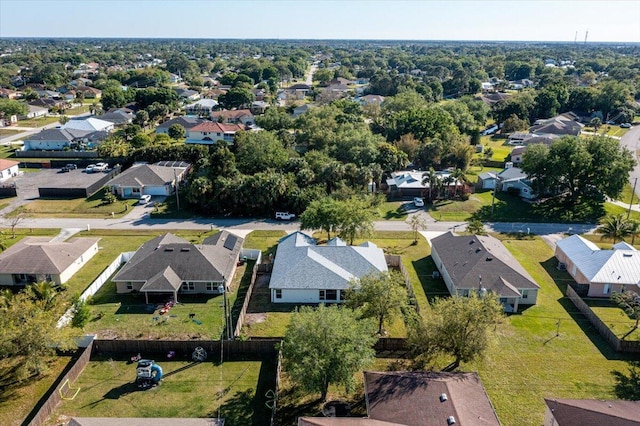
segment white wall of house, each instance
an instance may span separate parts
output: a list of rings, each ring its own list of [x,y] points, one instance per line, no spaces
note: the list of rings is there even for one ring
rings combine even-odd
[[[337,290],[336,300],[321,300],[320,295],[320,289],[279,289],[281,297],[277,299],[278,289],[271,289],[271,302],[274,303],[341,303],[340,296],[341,290]]]
[[[18,175],[19,171],[19,165],[17,164],[13,166],[4,170],[0,171],[0,181],[3,181],[10,178]]]
[[[223,284],[222,282],[212,281],[204,282],[206,281],[193,281],[188,283],[183,283],[178,291],[178,294],[221,294],[219,289]],[[139,292],[145,282],[141,281],[128,282],[124,281],[118,281],[116,284],[116,293],[121,294],[130,293],[134,291]],[[149,292],[150,295],[155,292]]]
[[[213,145],[216,141],[221,140],[225,141],[229,144],[233,143],[234,139],[235,133],[217,132],[208,132],[188,131],[187,136],[186,143],[196,144]]]
[[[56,150],[61,151],[66,147],[70,147],[70,142],[66,141],[35,141],[26,140],[24,143],[24,150]]]
[[[52,282],[57,285],[62,284],[61,280],[60,275],[54,274],[55,275],[43,274],[25,274],[34,277],[33,282],[48,281]],[[18,274],[0,274],[0,285],[4,286],[25,285],[27,284],[27,279],[20,283],[16,283],[14,279],[14,275],[20,275]]]
[[[75,273],[91,259],[94,255],[98,253],[98,242],[96,242],[77,259],[65,270],[60,274],[60,284],[67,282]]]

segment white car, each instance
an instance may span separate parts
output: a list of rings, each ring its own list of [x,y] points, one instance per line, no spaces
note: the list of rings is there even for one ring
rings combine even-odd
[[[619,127],[624,128],[630,128],[632,127],[630,123],[623,123],[619,125],[621,126]]]
[[[415,207],[424,207],[424,201],[423,199],[419,197],[415,197],[413,200]]]
[[[278,220],[292,220],[295,218],[295,214],[294,214],[287,212],[276,212],[275,215],[275,219]]]
[[[144,194],[146,195],[141,195],[139,199],[138,204],[143,205],[149,203],[151,199],[151,197],[152,196]]]
[[[109,166],[108,167],[108,163],[97,163],[92,170],[96,172],[101,171],[103,172],[107,170]]]
[[[90,164],[85,168],[85,172],[88,173],[92,173],[96,171],[96,164]]]

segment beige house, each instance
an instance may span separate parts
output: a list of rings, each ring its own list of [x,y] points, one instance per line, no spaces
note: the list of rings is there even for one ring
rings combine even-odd
[[[48,281],[60,285],[68,281],[90,259],[98,252],[98,238],[73,238],[65,242],[53,241],[47,237],[27,237],[17,243],[0,254],[0,285],[7,286],[19,286],[42,281]]]
[[[632,246],[624,242],[616,243],[611,250],[603,250],[593,243],[577,235],[573,235],[556,242],[555,256],[558,261],[558,268],[567,271],[578,285],[588,286],[587,297],[610,297],[612,292],[631,291],[640,293],[640,253]]]
[[[482,294],[488,292],[496,294],[507,312],[517,312],[520,305],[536,305],[539,287],[530,275],[500,241],[494,237],[473,235],[467,236],[459,236],[450,231],[431,240],[432,248],[431,255],[451,295],[468,296],[473,293]]]

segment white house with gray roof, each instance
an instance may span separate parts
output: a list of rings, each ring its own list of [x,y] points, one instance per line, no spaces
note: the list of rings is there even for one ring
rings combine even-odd
[[[559,269],[566,270],[579,285],[588,285],[588,297],[610,297],[612,292],[633,291],[640,294],[640,253],[632,246],[624,242],[616,243],[611,250],[603,250],[593,243],[578,235],[573,235],[556,242],[555,256],[559,262]]]
[[[348,246],[342,239],[334,238],[325,245],[318,246],[316,240],[300,232],[295,232],[279,241],[269,286],[272,303],[342,303],[344,293],[349,287],[349,282],[370,273],[383,272],[388,270],[383,250],[369,241],[358,246]]]
[[[19,286],[42,281],[52,282],[58,285],[65,283],[88,261],[98,252],[98,244],[99,238],[73,238],[65,242],[54,241],[47,237],[26,237],[0,254],[0,285],[7,286]]]
[[[176,186],[187,177],[186,175],[190,167],[190,163],[180,162],[159,162],[152,165],[142,163],[136,164],[111,180],[107,184],[112,193],[122,198],[138,198],[142,195],[159,196],[168,196],[174,193]]]

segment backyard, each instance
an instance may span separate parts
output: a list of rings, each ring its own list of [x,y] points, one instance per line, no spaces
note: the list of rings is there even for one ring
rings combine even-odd
[[[619,307],[615,303],[608,299],[596,298],[582,298],[592,310],[609,328],[618,338],[622,338],[634,328],[636,321],[630,317]],[[632,341],[640,341],[640,329],[636,329],[632,333],[626,336],[623,340]]]
[[[268,401],[264,394],[273,387],[275,368],[274,362],[246,361],[228,361],[221,364],[208,360],[201,363],[186,361],[171,361],[155,358],[163,370],[164,376],[159,386],[145,391],[139,390],[135,384],[136,365],[122,359],[114,359],[105,356],[92,359],[78,379],[72,385],[74,389],[81,388],[76,397],[62,402],[50,419],[50,424],[59,424],[73,416],[94,417],[220,417],[225,419],[225,425],[233,426],[260,425],[268,424],[270,411],[264,404]]]

